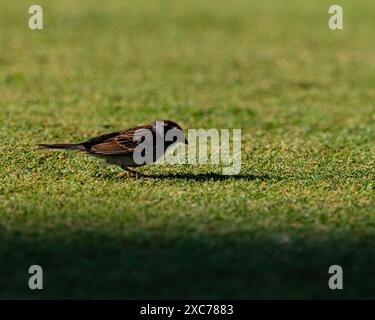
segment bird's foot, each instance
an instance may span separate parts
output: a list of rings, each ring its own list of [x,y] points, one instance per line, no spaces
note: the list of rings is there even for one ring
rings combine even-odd
[[[137,179],[144,178],[145,176],[139,172],[135,172],[133,173],[134,172],[130,173],[130,177]]]
[[[117,174],[117,178],[123,178],[128,176],[128,174],[124,172],[121,172]]]
[[[124,169],[128,174],[128,175],[124,173],[122,173],[122,176],[129,176],[133,178],[139,179],[140,178],[146,178],[147,176],[139,172],[126,167],[122,167],[123,171]]]

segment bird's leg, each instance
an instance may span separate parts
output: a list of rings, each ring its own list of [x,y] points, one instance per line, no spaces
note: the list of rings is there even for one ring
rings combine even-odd
[[[132,176],[136,178],[140,178],[144,176],[144,174],[143,176],[140,172],[130,169],[130,168],[125,166],[121,166],[122,169],[130,173],[131,175]]]

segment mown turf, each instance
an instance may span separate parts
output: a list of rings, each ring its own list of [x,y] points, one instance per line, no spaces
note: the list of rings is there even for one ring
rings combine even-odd
[[[344,9],[344,31],[328,30],[328,11],[331,1],[251,1],[247,0],[185,1],[97,1],[89,0],[37,1],[44,7],[44,31],[30,31],[27,26],[29,0],[2,0],[0,25],[0,298],[365,298],[375,297],[374,112],[375,90],[375,2],[370,0],[340,2]],[[35,143],[79,141],[101,133],[165,118],[175,120],[185,128],[241,128],[243,132],[241,176],[223,178],[220,166],[167,165],[146,167],[142,171],[160,176],[154,179],[136,180],[116,177],[120,169],[103,165],[99,160],[68,152],[38,151]],[[44,291],[29,291],[27,269],[33,263],[44,267]],[[344,268],[344,291],[328,290],[328,267],[337,263]]]

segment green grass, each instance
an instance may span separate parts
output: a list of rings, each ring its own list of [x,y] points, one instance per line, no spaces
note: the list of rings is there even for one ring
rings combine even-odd
[[[30,31],[27,26],[29,1],[2,0],[0,25],[0,298],[370,298],[375,296],[375,206],[374,202],[375,76],[375,4],[373,0],[340,0],[344,10],[344,31],[328,30],[328,11],[331,1],[276,1],[223,0],[209,1],[119,1],[37,1],[44,7],[44,31]],[[174,119],[184,128],[242,128],[243,135],[241,176],[225,178],[220,176],[221,166],[166,165],[145,167],[142,172],[160,175],[158,179],[137,180],[116,177],[121,170],[80,154],[37,150],[35,143],[80,141],[94,135],[149,122],[158,119]],[[28,266],[39,263],[44,269],[44,291],[28,290]],[[344,268],[344,291],[328,290],[328,267],[338,263]]]

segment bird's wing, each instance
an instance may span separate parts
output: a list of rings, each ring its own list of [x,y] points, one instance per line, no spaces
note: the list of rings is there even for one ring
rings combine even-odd
[[[84,144],[90,153],[94,154],[111,155],[124,155],[133,153],[134,149],[143,141],[142,137],[148,134],[152,134],[151,127],[139,126],[126,130],[118,132],[111,133],[106,135],[96,137],[85,142]]]

